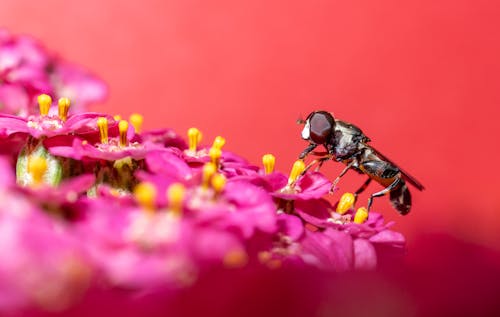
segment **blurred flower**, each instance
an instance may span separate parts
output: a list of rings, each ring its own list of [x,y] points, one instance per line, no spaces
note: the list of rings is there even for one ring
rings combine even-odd
[[[34,306],[46,310],[61,310],[75,303],[90,285],[93,267],[88,260],[82,249],[82,241],[76,238],[66,224],[57,219],[47,215],[35,204],[30,201],[31,195],[15,190],[12,173],[2,159],[2,174],[4,181],[0,187],[0,196],[2,203],[0,210],[0,254],[2,259],[0,266],[0,311],[5,312],[26,307]]]
[[[7,307],[39,307],[32,292],[45,277],[55,282],[42,307],[51,310],[69,305],[91,284],[92,289],[101,285],[113,288],[124,288],[140,292],[152,292],[190,288],[202,276],[216,269],[271,268],[315,268],[328,271],[369,270],[375,268],[380,258],[389,250],[394,255],[405,246],[402,235],[390,230],[380,214],[371,213],[367,220],[356,217],[352,210],[340,215],[325,197],[332,183],[320,173],[304,172],[303,161],[295,162],[289,177],[274,170],[274,156],[265,156],[263,170],[251,165],[244,159],[223,149],[225,139],[218,136],[210,147],[199,147],[199,130],[190,130],[188,147],[184,148],[182,139],[171,132],[160,133],[158,138],[141,129],[142,117],[131,117],[131,123],[100,114],[84,113],[66,116],[70,100],[58,101],[58,115],[50,115],[51,98],[42,94],[39,100],[40,114],[25,118],[9,115],[0,116],[4,123],[2,140],[24,135],[25,146],[17,154],[14,149],[10,153],[17,156],[16,183],[6,176],[3,193],[12,193],[5,206],[16,203],[26,218],[12,218],[13,209],[3,211],[3,224],[9,236],[5,252],[25,252],[22,262],[5,262],[1,272],[6,276],[17,276],[16,266],[28,267],[32,261],[41,263],[35,271],[38,280],[17,283],[19,278],[0,277],[6,283],[0,294],[0,301]],[[54,246],[41,252],[30,244],[19,244],[23,239],[34,240]],[[0,166],[4,175],[12,175],[12,169],[7,160]],[[62,263],[69,263],[78,270],[68,273]],[[54,298],[63,294],[68,297],[61,303],[54,303]],[[26,232],[33,225],[37,230]]]
[[[103,82],[79,67],[63,61],[45,49],[39,42],[28,36],[18,36],[11,34],[6,29],[0,29],[0,111],[10,114],[15,114],[24,117],[36,113],[36,97],[42,93],[50,94],[57,98],[68,97],[72,99],[74,104],[72,112],[83,112],[90,104],[102,101],[106,97],[107,89]]]

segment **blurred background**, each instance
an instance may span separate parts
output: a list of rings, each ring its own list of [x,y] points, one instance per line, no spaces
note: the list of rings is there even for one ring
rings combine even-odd
[[[375,200],[374,208],[398,223],[395,228],[408,236],[410,255],[414,242],[431,243],[435,233],[446,234],[460,241],[500,249],[500,212],[498,124],[500,97],[500,41],[498,37],[500,6],[496,1],[432,0],[400,1],[392,0],[319,1],[235,0],[144,0],[139,2],[112,0],[90,0],[78,2],[59,0],[34,1],[22,0],[0,0],[0,25],[17,34],[31,34],[40,40],[52,51],[93,71],[109,84],[110,94],[107,102],[91,109],[126,116],[138,111],[144,115],[146,128],[171,127],[183,135],[192,125],[201,129],[208,144],[219,134],[227,139],[227,149],[238,153],[259,165],[262,154],[273,153],[277,158],[277,169],[287,173],[306,143],[300,137],[301,127],[295,124],[297,119],[319,109],[331,111],[336,117],[357,124],[371,139],[374,146],[422,182],[427,190],[419,192],[412,188],[413,208],[409,216],[401,217],[391,208],[387,197]],[[356,189],[365,178],[350,172],[340,184],[341,192]],[[331,162],[324,170],[333,180],[344,166]],[[368,192],[379,190],[379,185],[370,185]],[[364,194],[359,203],[367,202]]]

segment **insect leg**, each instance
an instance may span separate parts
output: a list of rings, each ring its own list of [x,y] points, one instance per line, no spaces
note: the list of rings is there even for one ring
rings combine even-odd
[[[373,198],[382,196],[390,192],[395,188],[398,186],[401,181],[401,179],[400,178],[396,178],[389,186],[382,190],[378,192],[372,194],[368,200],[367,209],[369,211],[373,201]]]
[[[325,157],[324,157],[318,160],[319,162],[319,163],[315,170],[317,172],[319,172],[320,169],[324,163],[325,162],[331,159],[331,157],[329,156]]]
[[[369,176],[368,178],[362,185],[359,189],[355,191],[354,196],[356,200],[357,198],[357,196],[363,192],[368,186],[372,180]]]
[[[348,170],[352,167],[355,162],[355,160],[352,160],[351,162],[346,165],[346,166],[333,182],[331,187],[330,192],[333,192],[334,189],[340,180],[340,178],[346,174]]]
[[[307,148],[303,150],[303,152],[299,155],[299,159],[303,159],[304,158],[318,146],[319,145],[315,144],[311,143]]]
[[[316,171],[320,171],[319,170],[325,161],[329,160],[332,158],[329,156],[326,156],[319,158],[312,161],[307,165],[301,175],[303,175],[313,166],[317,163],[318,163],[318,168],[317,166]]]

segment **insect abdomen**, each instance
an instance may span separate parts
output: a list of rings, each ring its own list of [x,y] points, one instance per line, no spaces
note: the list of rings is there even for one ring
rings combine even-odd
[[[396,178],[400,177],[400,172],[398,168],[391,164],[387,162],[379,160],[373,160],[364,162],[360,165],[360,169],[368,176],[378,183],[385,187],[390,186]]]

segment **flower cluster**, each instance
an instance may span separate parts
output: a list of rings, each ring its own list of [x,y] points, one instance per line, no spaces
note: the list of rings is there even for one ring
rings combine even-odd
[[[50,94],[59,98],[64,96],[72,99],[74,111],[82,111],[91,103],[102,101],[105,97],[107,89],[104,83],[79,67],[69,63],[50,53],[40,44],[32,38],[27,36],[15,36],[4,29],[0,28],[0,112],[17,115],[25,117],[36,112],[36,96],[42,93]]]
[[[127,120],[98,113],[69,113],[70,99],[60,98],[55,105],[49,95],[38,95],[39,113],[26,118],[4,114],[0,116],[2,127],[0,135],[4,156],[0,163],[2,178],[0,189],[3,203],[0,210],[1,251],[5,260],[0,263],[0,310],[11,308],[36,305],[46,309],[66,308],[91,287],[101,286],[143,291],[184,288],[193,284],[204,272],[222,268],[233,269],[255,266],[277,269],[281,267],[312,267],[334,271],[375,269],[378,260],[388,252],[401,252],[405,244],[402,235],[389,229],[391,224],[385,224],[381,215],[362,208],[354,211],[352,194],[345,194],[336,207],[326,198],[332,183],[319,172],[305,172],[304,162],[300,160],[294,163],[289,176],[274,170],[275,158],[272,154],[263,155],[263,168],[249,164],[244,158],[224,150],[225,139],[219,136],[208,146],[201,146],[202,133],[194,127],[188,130],[188,142],[171,130],[142,131],[142,117],[136,113]]]
[[[288,176],[275,170],[275,156],[264,154],[262,167],[251,165],[243,158],[224,149],[226,140],[218,135],[209,146],[202,146],[202,133],[194,127],[187,131],[187,141],[171,129],[142,131],[143,117],[135,113],[127,121],[117,116],[83,111],[88,103],[103,98],[105,91],[103,84],[90,75],[51,56],[35,41],[27,37],[16,37],[0,30],[0,173],[0,298],[0,312],[22,309],[63,310],[94,291],[119,290],[134,294],[162,290],[174,291],[187,289],[205,275],[218,270],[301,268],[335,272],[374,269],[384,257],[403,253],[405,240],[402,235],[390,229],[391,223],[385,223],[381,215],[362,208],[354,209],[354,196],[346,192],[335,205],[329,195],[332,184],[322,173],[306,171],[303,160],[295,161]]]

